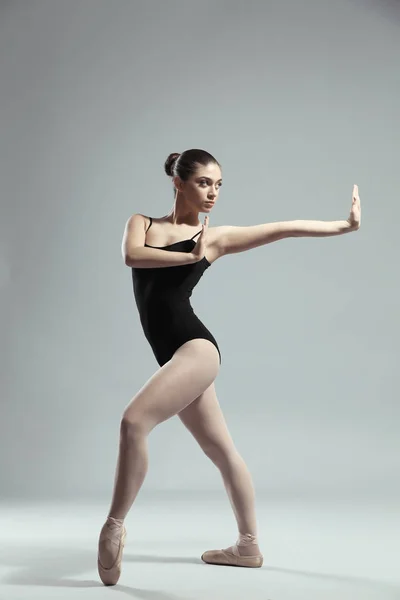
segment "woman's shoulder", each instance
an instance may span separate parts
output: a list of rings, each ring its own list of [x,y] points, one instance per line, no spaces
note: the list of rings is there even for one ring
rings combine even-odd
[[[137,215],[143,219],[146,224],[149,224],[152,220],[156,220],[154,218],[147,215],[141,213],[137,213]]]
[[[165,217],[156,217],[147,215],[140,213],[136,213],[137,215],[138,216],[142,218],[147,222],[145,223],[156,222],[160,223],[164,221],[165,221]]]
[[[141,221],[145,227],[146,228],[148,228],[151,223],[154,222],[158,221],[159,219],[140,213],[134,213],[129,217],[128,221]]]

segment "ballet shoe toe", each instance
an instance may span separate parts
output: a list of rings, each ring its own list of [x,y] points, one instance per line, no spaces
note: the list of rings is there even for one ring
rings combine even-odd
[[[263,557],[261,554],[254,556],[242,556],[235,554],[230,548],[228,549],[210,550],[203,553],[201,558],[204,562],[209,564],[220,565],[244,567],[252,567],[254,568],[261,567],[263,563]]]
[[[97,563],[99,576],[104,585],[116,585],[121,575],[121,571],[122,555],[125,543],[126,533],[125,527],[122,527],[121,532],[109,531],[104,527],[100,535],[99,542],[99,546]],[[110,553],[105,551],[106,547],[110,548],[110,543],[115,547],[115,559],[111,566],[105,566],[104,563],[109,562],[104,558]]]

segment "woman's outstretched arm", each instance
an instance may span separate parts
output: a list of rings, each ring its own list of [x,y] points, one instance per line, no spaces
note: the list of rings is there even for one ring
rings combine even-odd
[[[361,215],[361,211],[360,200],[358,192],[358,185],[353,186],[352,204],[349,218],[347,220],[329,221],[299,220],[287,221],[268,223],[250,226],[224,226],[219,228],[218,243],[220,250],[220,255],[241,252],[282,239],[290,237],[319,237],[339,235],[360,229]]]

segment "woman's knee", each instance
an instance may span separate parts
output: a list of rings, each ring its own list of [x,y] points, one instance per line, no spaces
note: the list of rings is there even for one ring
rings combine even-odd
[[[147,435],[152,428],[152,426],[147,419],[142,416],[130,413],[124,413],[121,420],[120,425],[120,433],[122,438],[128,440],[132,440],[140,438]]]
[[[212,443],[208,444],[204,444],[202,447],[204,454],[219,468],[223,468],[225,465],[234,460],[237,453],[234,447],[230,448],[224,445]]]

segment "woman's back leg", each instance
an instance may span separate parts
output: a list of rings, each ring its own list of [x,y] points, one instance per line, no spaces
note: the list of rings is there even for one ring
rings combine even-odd
[[[217,398],[214,381],[197,399],[179,413],[179,417],[185,426],[192,434],[204,452],[219,469],[237,522],[239,551],[241,555],[252,556],[261,556],[257,538],[257,526],[255,504],[255,492],[252,478],[245,462],[237,450],[230,434],[223,414]],[[220,550],[205,554],[204,559],[218,562],[220,558]],[[261,566],[260,561],[255,559],[255,566]],[[232,546],[225,550],[231,552]]]

